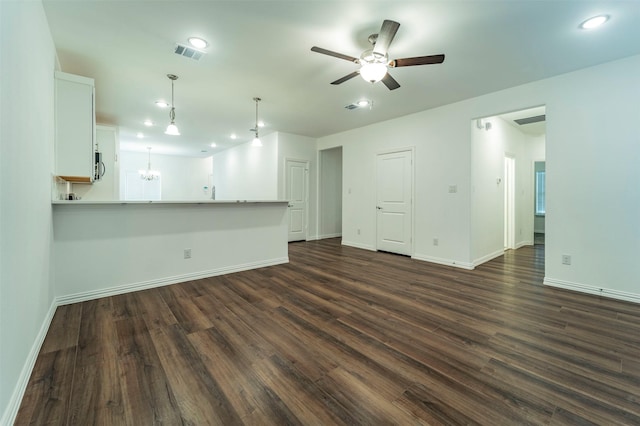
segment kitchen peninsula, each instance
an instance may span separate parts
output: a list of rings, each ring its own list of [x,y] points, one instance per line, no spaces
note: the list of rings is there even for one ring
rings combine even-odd
[[[53,209],[54,280],[60,305],[201,278],[274,265],[288,262],[286,201],[116,201],[52,201]]]

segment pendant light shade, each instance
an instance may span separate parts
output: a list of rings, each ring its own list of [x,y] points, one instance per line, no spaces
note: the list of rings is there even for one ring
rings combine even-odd
[[[167,126],[167,128],[164,134],[171,135],[180,135],[179,130],[176,125],[172,122]]]
[[[252,146],[255,147],[262,147],[262,143],[259,137],[259,133],[258,131],[259,127],[258,114],[258,104],[261,100],[262,99],[258,97],[254,97],[253,100],[255,101],[256,105],[256,116],[255,125],[253,129],[250,130],[255,132],[255,136],[253,140],[252,141]]]
[[[179,130],[175,123],[175,118],[174,95],[174,81],[179,78],[175,75],[171,74],[167,74],[167,76],[171,81],[171,92],[172,90],[171,99],[171,108],[169,114],[170,118],[170,122],[164,134],[176,136],[180,134]]]

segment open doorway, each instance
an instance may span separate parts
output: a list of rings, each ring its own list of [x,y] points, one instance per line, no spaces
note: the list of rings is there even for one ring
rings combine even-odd
[[[546,109],[544,105],[523,110],[474,119],[470,123],[472,147],[471,195],[472,203],[472,237],[471,248],[473,265],[478,265],[503,254],[505,249],[517,249],[524,246],[535,244],[535,183],[534,162],[539,161],[545,162],[546,128]]]
[[[319,156],[319,167],[320,171],[319,182],[318,239],[342,237],[342,191],[342,147],[337,147],[320,151]]]

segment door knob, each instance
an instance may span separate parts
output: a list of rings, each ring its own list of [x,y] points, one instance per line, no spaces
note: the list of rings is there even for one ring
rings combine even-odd
[[[379,210],[382,210],[382,207],[378,206],[375,207]]]

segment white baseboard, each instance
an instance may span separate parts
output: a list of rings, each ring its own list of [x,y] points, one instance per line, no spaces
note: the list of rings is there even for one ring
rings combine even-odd
[[[478,266],[489,261],[501,256],[504,255],[504,250],[498,250],[494,252],[481,257],[473,261],[473,263],[474,267]]]
[[[376,251],[375,247],[369,245],[348,241],[347,241],[343,239],[341,243],[343,245],[367,250],[372,251]]]
[[[525,246],[530,246],[534,245],[533,241],[525,240],[526,241],[522,241],[516,244],[515,249],[518,249]]]
[[[545,277],[543,283],[543,284],[548,286],[566,289],[589,294],[598,295],[604,297],[637,303],[640,303],[640,294],[619,291],[611,289],[603,288],[577,283]]]
[[[450,259],[434,257],[430,256],[416,254],[411,257],[414,259],[433,263],[450,266],[468,270],[473,270],[475,266],[473,264]]]
[[[332,238],[342,237],[342,233],[335,233],[331,234],[327,234],[319,235],[317,239],[319,240],[323,239],[327,239]]]
[[[141,282],[122,285],[114,287],[62,296],[55,298],[58,306],[101,298],[121,294],[189,281],[238,272],[281,264],[290,262],[288,256],[286,257],[273,259],[269,260],[226,267],[210,270],[151,280]]]
[[[26,359],[11,397],[3,415],[0,421],[0,425],[10,425],[14,424],[19,409],[37,358],[49,328],[58,305],[54,299],[51,304],[29,353]]]

